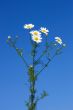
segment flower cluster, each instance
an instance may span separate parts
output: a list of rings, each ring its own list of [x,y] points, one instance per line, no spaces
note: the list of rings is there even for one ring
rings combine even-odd
[[[48,36],[49,30],[47,28],[43,27],[42,27],[38,30],[31,30],[30,33],[33,41],[37,43],[41,43],[42,41],[42,34],[45,34],[45,36]],[[63,44],[63,42],[61,38],[59,37],[55,37],[55,42],[61,45],[65,46],[67,45]],[[25,24],[24,27],[24,29],[30,29],[34,28],[34,25],[32,24]]]
[[[30,31],[31,36],[33,41],[36,41],[34,42],[38,43],[42,42],[42,33],[46,35],[47,37],[49,30],[44,27],[41,27],[40,30],[34,30]],[[34,28],[34,25],[32,24],[25,24],[24,27],[26,29],[30,29]]]
[[[46,27],[42,27],[38,30],[31,30],[35,27],[34,26],[33,24],[25,24],[24,27],[24,29],[29,29],[30,30],[29,34],[31,35],[31,39],[35,42],[37,43],[41,43],[42,41],[42,34],[44,34],[47,38],[49,31]],[[55,45],[58,44],[62,45],[64,47],[67,45],[65,44],[64,44],[61,38],[57,36],[53,39],[55,39],[54,42],[55,40]],[[8,39],[11,39],[11,36],[8,36]]]

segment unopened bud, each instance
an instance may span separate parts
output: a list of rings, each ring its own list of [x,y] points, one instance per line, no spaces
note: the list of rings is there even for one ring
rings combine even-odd
[[[8,36],[8,39],[11,39],[11,36]]]
[[[31,69],[33,66],[34,65],[30,65]]]
[[[63,44],[63,47],[66,47],[66,44]]]

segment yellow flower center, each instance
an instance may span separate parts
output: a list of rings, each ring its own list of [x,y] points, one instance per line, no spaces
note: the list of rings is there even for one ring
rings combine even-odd
[[[32,27],[28,25],[27,28],[31,28]]]
[[[38,41],[38,37],[35,37],[35,40]]]
[[[38,35],[38,32],[34,32],[35,35]]]
[[[47,31],[46,30],[42,30],[43,33]]]
[[[59,42],[61,42],[61,40],[59,39],[56,40]]]

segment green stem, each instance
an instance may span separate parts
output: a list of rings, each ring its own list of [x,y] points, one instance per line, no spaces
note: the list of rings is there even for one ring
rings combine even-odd
[[[35,98],[35,90],[36,92],[35,85],[35,80],[36,82],[35,75],[35,67],[34,63],[35,55],[35,50],[36,48],[34,44],[33,47],[33,51],[32,49],[33,53],[33,56],[32,54],[33,60],[32,58],[33,62],[33,75],[34,79],[30,82],[30,89],[32,89],[32,91],[30,93],[30,106],[29,110],[35,110],[36,109]]]
[[[48,49],[49,48],[45,49],[38,59],[33,63],[35,63],[39,61],[40,61],[40,60],[46,53]]]
[[[23,56],[20,55],[18,50],[14,43],[12,41],[11,44],[12,42],[12,46],[16,51],[18,55],[19,55],[26,66],[27,67],[29,67],[26,61]]]
[[[36,76],[39,76],[40,74],[48,65],[53,59],[56,55],[57,54],[53,55],[54,56],[50,59],[48,61],[42,69],[38,72]]]

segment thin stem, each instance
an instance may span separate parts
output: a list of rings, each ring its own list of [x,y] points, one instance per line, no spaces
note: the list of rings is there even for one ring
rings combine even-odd
[[[23,56],[19,54],[19,51],[15,44],[11,39],[10,42],[12,44],[10,44],[16,51],[18,55],[19,55],[26,66],[28,68],[29,67],[26,61]]]
[[[37,62],[47,53],[48,49],[49,48],[45,49],[38,59],[34,62],[36,63]]]
[[[22,59],[26,66],[29,67],[23,56],[21,56]]]
[[[15,45],[14,47],[15,49],[18,54],[19,55],[26,66],[27,67],[29,67],[23,56],[20,56],[18,51]]]
[[[39,61],[48,51],[48,50],[52,43],[51,42],[48,46],[48,40],[47,42],[48,39],[46,37],[46,42],[45,46],[46,48],[45,49],[39,57],[35,62],[35,63]]]
[[[40,75],[40,74],[48,65],[53,59],[56,55],[56,54],[50,59],[49,60],[42,69],[38,72],[36,76]]]
[[[33,49],[32,48],[33,53],[32,58],[33,56],[32,60],[33,66],[33,73],[34,81],[33,79],[30,83],[30,90],[32,87],[32,92],[29,93],[31,93],[30,98],[30,109],[28,110],[35,110],[36,106],[35,101],[34,103],[35,97],[35,80],[36,82],[35,75],[35,64],[34,66],[35,53],[36,45],[35,47],[36,44],[31,45],[34,47],[32,47]]]

